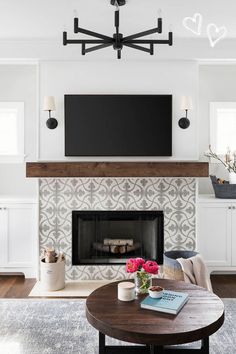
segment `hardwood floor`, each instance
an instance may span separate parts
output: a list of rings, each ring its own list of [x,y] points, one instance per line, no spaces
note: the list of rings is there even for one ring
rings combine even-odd
[[[226,275],[211,275],[211,279],[214,292],[220,297],[223,298],[236,298],[236,274],[230,274]]]
[[[34,279],[25,279],[24,276],[6,275],[0,275],[0,298],[26,298],[37,281]],[[212,275],[211,278],[214,292],[220,297],[225,298],[236,298],[236,274],[234,275]]]
[[[16,276],[14,275],[0,275],[0,298],[26,298],[37,281],[34,279],[25,279],[23,275]]]

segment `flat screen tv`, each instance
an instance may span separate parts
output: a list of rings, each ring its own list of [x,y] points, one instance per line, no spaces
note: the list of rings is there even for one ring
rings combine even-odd
[[[172,95],[65,95],[65,156],[172,156]]]

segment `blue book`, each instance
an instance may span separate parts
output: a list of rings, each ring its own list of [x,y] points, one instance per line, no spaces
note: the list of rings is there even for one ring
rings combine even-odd
[[[176,315],[182,308],[187,301],[189,297],[190,296],[186,293],[170,291],[169,292],[168,290],[163,292],[163,297],[161,298],[155,299],[148,296],[141,302],[140,306],[145,309],[157,311],[167,313],[174,314]]]

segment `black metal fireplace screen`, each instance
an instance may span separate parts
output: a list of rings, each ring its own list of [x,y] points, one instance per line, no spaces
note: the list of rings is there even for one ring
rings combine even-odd
[[[91,265],[124,264],[128,258],[137,257],[142,257],[146,259],[156,260],[159,264],[163,264],[164,236],[164,216],[162,211],[72,211],[72,265]]]

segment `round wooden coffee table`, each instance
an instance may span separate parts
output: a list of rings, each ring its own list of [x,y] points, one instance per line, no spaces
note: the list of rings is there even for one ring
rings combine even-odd
[[[131,302],[122,302],[117,299],[117,284],[120,282],[115,282],[101,287],[96,290],[87,298],[86,305],[86,314],[88,322],[99,331],[99,354],[120,354],[125,353],[129,354],[150,353],[154,354],[158,353],[202,353],[206,354],[209,353],[209,336],[216,332],[222,325],[224,321],[224,306],[222,301],[215,295],[200,287],[183,282],[161,279],[155,279],[152,284],[161,286],[167,290],[185,292],[189,294],[189,300],[177,316],[172,315],[149,310],[141,309],[140,304],[145,296],[140,296],[135,300]],[[105,335],[124,341],[139,344],[144,344],[141,346],[105,346]],[[175,345],[194,342],[201,339],[202,344],[200,349],[186,349],[174,347],[170,348],[165,346]]]

